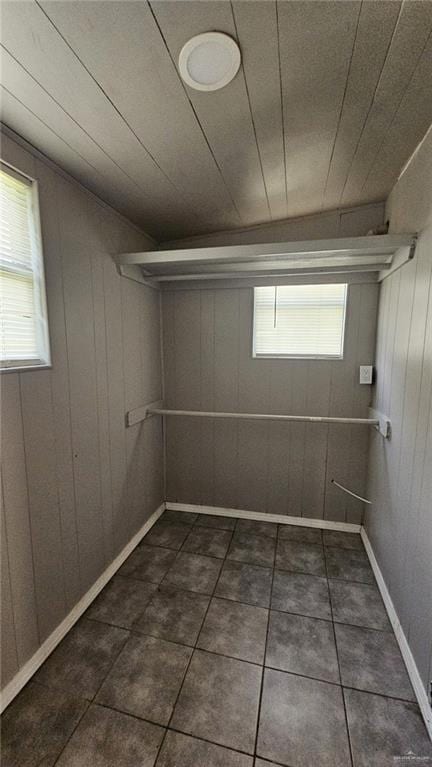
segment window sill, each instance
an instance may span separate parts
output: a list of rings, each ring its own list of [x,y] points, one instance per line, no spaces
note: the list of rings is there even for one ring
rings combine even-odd
[[[341,356],[337,356],[323,355],[322,356],[316,355],[304,356],[300,355],[294,356],[295,355],[271,354],[267,355],[263,354],[252,354],[252,359],[266,359],[271,360],[275,359],[286,360],[295,360],[308,361],[312,360],[321,361],[343,361],[345,357]]]
[[[44,363],[42,364],[28,365],[24,365],[12,367],[6,367],[0,368],[0,374],[15,373],[21,373],[29,371],[44,370],[52,369],[52,364]]]

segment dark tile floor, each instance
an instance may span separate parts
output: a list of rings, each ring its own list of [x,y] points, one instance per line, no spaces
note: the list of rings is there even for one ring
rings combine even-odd
[[[164,514],[81,619],[3,715],[2,767],[272,767],[392,767],[420,757],[422,765],[432,764],[432,748],[359,535],[169,511]]]

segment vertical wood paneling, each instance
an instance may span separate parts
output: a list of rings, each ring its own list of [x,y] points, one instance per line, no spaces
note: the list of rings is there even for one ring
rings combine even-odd
[[[267,512],[283,514],[287,513],[288,503],[290,496],[290,476],[289,472],[290,460],[290,447],[292,424],[275,423],[269,422],[268,427],[268,464],[267,487]],[[270,372],[270,381],[269,400],[272,406],[272,412],[284,414],[292,411],[292,367],[288,360],[269,360],[268,364]]]
[[[200,342],[200,358],[201,362],[200,381],[201,386],[200,403],[200,409],[210,411],[214,410],[215,362],[215,292],[211,290],[201,291]],[[201,469],[200,473],[201,483],[201,503],[208,505],[214,505],[214,446],[215,438],[214,421],[201,422]]]
[[[432,388],[432,295],[432,260],[428,251],[428,238],[432,239],[431,227],[429,227],[429,237],[419,243],[409,343],[404,404],[404,439],[402,444],[398,490],[401,507],[406,513],[400,516],[400,539],[398,543],[403,566],[395,575],[395,588],[400,597],[400,616],[406,626],[412,607],[411,601],[413,572],[412,563],[416,560],[418,540],[412,533],[416,527],[418,510],[424,471],[429,471],[423,466],[426,449],[428,432],[427,410]]]
[[[175,395],[176,369],[175,368],[176,360],[174,348],[174,335],[175,323],[174,319],[175,297],[175,293],[169,292],[164,297],[164,301],[162,305],[163,317],[162,325],[163,333],[162,339],[164,356],[164,390],[165,402],[169,408],[173,408],[176,400]],[[177,477],[174,450],[174,445],[176,433],[176,427],[172,420],[164,418],[166,463],[166,489],[167,497],[173,500],[176,498]]]
[[[374,401],[378,409],[389,408],[392,422],[392,440],[384,443],[372,434],[370,445],[368,491],[373,502],[365,520],[368,533],[426,690],[429,688],[432,638],[432,618],[431,607],[432,579],[430,565],[432,554],[431,488],[432,440],[431,406],[432,392],[432,203],[430,179],[432,155],[432,134],[430,134],[396,184],[389,199],[387,212],[393,232],[418,231],[419,237],[414,260],[384,281],[381,292],[377,344],[377,368],[378,378]]]
[[[144,288],[144,301],[141,293],[141,326],[140,330],[141,346],[141,360],[144,402],[151,402],[163,398],[162,381],[161,344],[161,313],[160,296],[158,292],[149,288]],[[145,491],[145,519],[157,508],[164,495],[163,478],[164,457],[162,447],[162,418],[154,418],[144,423],[141,445],[141,471],[144,477]]]
[[[321,415],[367,415],[371,388],[358,385],[358,363],[372,364],[378,288],[376,284],[350,284],[345,359],[340,361],[252,359],[252,330],[253,292],[251,288],[171,291],[163,294],[164,357],[168,407],[223,411],[264,412]],[[363,510],[361,503],[350,507],[341,492],[329,484],[332,476],[350,484],[361,493],[365,490],[367,433],[358,436],[351,427],[297,423],[283,424],[260,422],[202,420],[196,424],[192,419],[167,418],[167,449],[168,499],[299,516],[359,521]]]
[[[95,332],[92,287],[91,254],[93,232],[87,214],[87,206],[78,192],[67,182],[59,179],[59,213],[62,221],[61,240],[65,303],[66,328],[69,357],[70,396],[76,504],[79,547],[80,552],[82,588],[86,591],[101,572],[104,564],[102,507],[100,475],[95,357]]]
[[[139,406],[146,401],[144,395],[141,349],[141,296],[139,284],[128,280],[121,280],[122,334],[122,345],[123,365],[125,372],[125,408],[126,412]],[[137,531],[145,507],[145,475],[142,469],[142,446],[145,424],[138,424],[126,430],[127,488],[127,503],[130,515],[129,522],[129,538]]]
[[[2,421],[2,467],[6,530],[6,537],[9,556],[10,576],[18,660],[21,666],[39,646],[38,617],[38,607],[36,599],[32,544],[29,513],[29,505],[26,467],[19,381],[19,374],[2,375],[1,387]]]
[[[328,439],[328,426],[315,424],[305,424],[304,464],[303,471],[301,502],[302,516],[322,518],[323,514],[323,500],[325,492]],[[308,363],[305,413],[328,415],[330,401],[331,363],[324,361],[311,361]]]
[[[353,284],[349,285],[344,348],[344,359],[336,362],[332,367],[330,405],[329,414],[338,417],[350,416],[353,408],[355,383],[358,379],[358,371],[355,367],[361,305],[361,285]],[[328,482],[325,503],[325,518],[346,521],[347,507],[347,495],[330,483],[331,479],[335,479],[347,487],[349,483],[349,464],[351,437],[351,426],[342,424],[329,426],[329,445],[327,463],[327,476]]]
[[[287,515],[302,516],[302,499],[304,464],[304,458],[306,435],[306,423],[294,423],[289,424],[290,435],[288,463],[289,483],[289,493],[287,501]],[[308,362],[297,360],[292,360],[292,382],[291,415],[306,414],[306,381]]]
[[[362,285],[360,293],[360,315],[356,348],[356,368],[357,373],[354,384],[355,388],[352,406],[352,413],[354,417],[361,417],[363,413],[367,412],[367,408],[371,405],[372,397],[371,387],[358,384],[358,373],[360,365],[374,365],[374,350],[376,333],[379,285]],[[351,430],[348,475],[349,486],[361,494],[367,483],[367,472],[370,429],[359,429],[353,426]],[[364,514],[364,507],[362,503],[353,498],[347,497],[346,522],[357,523],[362,522]]]
[[[63,557],[65,598],[67,607],[71,609],[81,595],[80,574],[75,497],[73,456],[70,403],[69,366],[64,305],[64,289],[61,258],[59,221],[57,201],[57,184],[52,182],[52,174],[43,163],[37,161],[37,170],[39,182],[39,196],[41,216],[44,223],[43,232],[43,242],[51,351],[53,366],[51,372],[51,386],[57,486],[60,513]]]
[[[9,562],[6,534],[6,530],[4,510],[3,489],[1,485],[0,503],[1,525],[1,592],[2,596],[1,613],[1,676],[2,686],[8,683],[18,669],[18,660],[13,608]]]
[[[181,292],[175,294],[175,316],[174,345],[176,364],[176,399],[181,409],[192,409],[200,399],[201,392],[200,381],[200,351],[201,345],[200,322],[201,305],[200,298],[200,292],[196,291],[194,295],[189,298],[188,294]],[[178,476],[180,496],[188,489],[192,502],[200,503],[200,442],[201,424],[196,421],[192,422],[180,419],[173,426],[177,431],[176,451],[173,459],[177,464],[176,469]]]
[[[54,423],[51,390],[50,371],[26,372],[20,375],[24,446],[26,465],[35,582],[38,611],[38,621],[40,640],[45,639],[58,624],[64,615],[66,610],[61,523],[56,478]]]
[[[104,283],[106,322],[107,352],[108,401],[111,467],[111,478],[113,513],[113,537],[114,555],[118,553],[126,543],[128,538],[128,527],[124,522],[127,512],[127,480],[126,437],[124,425],[125,403],[125,391],[123,358],[122,351],[123,347],[121,291],[121,280],[112,261],[104,260]]]
[[[270,369],[264,360],[252,359],[252,336],[253,292],[248,289],[238,290],[239,304],[238,375],[238,409],[243,412],[263,412],[269,400]],[[238,507],[259,511],[266,509],[268,458],[267,452],[268,442],[268,423],[238,421],[238,477],[249,477],[249,482],[238,482]]]
[[[105,308],[103,272],[103,255],[97,250],[92,255],[91,264],[94,319],[95,349],[95,359],[97,406],[98,437],[99,453],[102,520],[104,543],[104,559],[107,564],[113,559],[112,537],[112,505],[110,455],[107,363],[106,323]]]
[[[218,290],[215,293],[214,368],[214,402],[215,410],[235,410],[239,407],[238,400],[238,360],[239,338],[239,298],[238,291]],[[217,421],[214,425],[214,479],[215,505],[230,507],[237,507],[238,422],[224,421]]]
[[[136,452],[129,453],[131,467],[129,489],[133,491],[135,504],[128,504],[125,411],[125,384],[131,406],[143,405],[145,397],[159,398],[161,386],[159,295],[145,287],[120,278],[110,254],[126,248],[142,249],[150,244],[148,239],[86,192],[7,138],[2,147],[4,159],[38,180],[52,355],[52,369],[1,375],[3,500],[2,559],[4,582],[2,605],[4,654],[3,684],[8,682],[70,610],[163,499],[163,461],[160,419],[152,419],[139,433]]]

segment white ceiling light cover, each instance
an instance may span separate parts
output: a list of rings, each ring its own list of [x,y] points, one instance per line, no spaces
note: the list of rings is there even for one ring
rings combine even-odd
[[[212,91],[225,87],[235,76],[240,66],[241,56],[238,45],[232,38],[225,34],[217,32],[207,32],[191,38],[183,47],[179,56],[179,66],[181,77],[190,87],[203,91]]]

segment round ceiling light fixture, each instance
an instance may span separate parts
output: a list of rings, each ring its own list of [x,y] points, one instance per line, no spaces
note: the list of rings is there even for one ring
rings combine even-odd
[[[241,58],[240,50],[236,42],[228,35],[217,32],[207,32],[191,38],[183,47],[179,56],[179,67],[181,76],[185,83],[191,87],[203,91],[213,91],[224,87],[235,77],[240,66]]]

